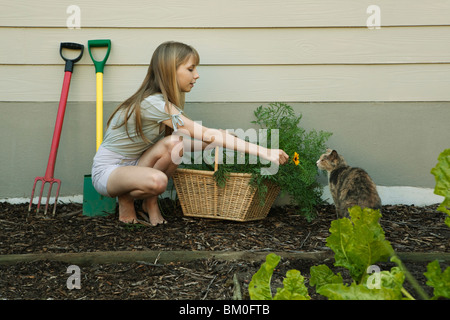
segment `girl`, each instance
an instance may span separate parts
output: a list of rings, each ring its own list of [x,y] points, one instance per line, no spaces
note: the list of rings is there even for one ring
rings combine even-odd
[[[203,141],[203,148],[210,144],[260,156],[277,164],[282,164],[288,161],[288,155],[282,150],[265,148],[244,141],[223,131],[204,127],[183,115],[184,98],[185,92],[190,92],[199,77],[196,67],[199,63],[199,56],[196,50],[190,46],[177,42],[165,42],[156,49],[151,59],[147,74],[140,88],[114,111],[109,119],[104,139],[95,156],[92,168],[92,179],[94,187],[100,194],[110,197],[118,197],[119,209],[119,220],[126,223],[138,222],[134,205],[134,199],[143,199],[142,210],[147,214],[152,225],[166,223],[159,210],[157,202],[158,195],[165,191],[169,177],[173,174],[181,160],[183,146],[183,142],[179,135],[173,134],[180,130],[195,139]]]

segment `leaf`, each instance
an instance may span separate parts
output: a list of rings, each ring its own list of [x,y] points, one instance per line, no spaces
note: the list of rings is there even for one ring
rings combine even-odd
[[[266,256],[266,262],[262,264],[260,268],[252,277],[252,279],[249,285],[249,294],[251,300],[272,300],[272,295],[270,285],[272,275],[275,268],[278,264],[281,258],[281,257],[272,253]]]
[[[381,217],[381,214],[379,210],[374,210],[369,208],[365,208],[362,210],[358,207],[354,207],[349,210],[351,219],[354,225],[354,240],[353,247],[355,256],[352,257],[365,268],[361,271],[366,272],[367,267],[381,261],[385,261],[390,257],[393,252],[393,250],[389,242],[385,240],[385,235],[383,230],[378,221]]]
[[[402,289],[405,278],[405,276],[402,270],[398,267],[393,267],[390,272],[386,271],[382,271],[380,272],[381,278],[381,285],[384,287],[392,289],[396,289],[400,291]]]
[[[311,299],[309,295],[306,287],[304,284],[304,278],[298,270],[290,270],[286,272],[286,276],[283,282],[284,288],[278,288],[275,297],[274,295],[274,300],[309,300]]]
[[[271,278],[274,270],[280,261],[281,257],[272,253],[266,256],[266,262],[262,264],[260,268],[252,277],[252,279],[249,285],[249,294],[251,300],[309,300],[310,298],[308,294],[306,286],[304,284],[304,278],[298,270],[289,270],[286,274],[286,276],[283,281],[284,288],[278,288],[276,294],[272,299],[271,286]]]
[[[405,277],[402,271],[397,267],[393,267],[390,272],[388,271],[384,271],[373,273],[366,273],[363,281],[359,284],[353,282],[349,287],[342,283],[342,277],[334,275],[332,271],[326,266],[320,266],[322,276],[325,275],[325,279],[331,279],[330,283],[324,283],[327,281],[322,281],[321,284],[316,286],[316,291],[320,294],[325,296],[332,300],[398,300],[403,299],[402,292],[403,284]],[[313,279],[313,271],[311,271],[311,275],[310,284],[317,282],[316,278]],[[317,276],[316,269],[314,278]]]
[[[357,285],[354,281],[350,286],[346,286],[343,284],[331,284],[325,285],[319,288],[318,293],[326,297],[331,300],[398,300],[403,298],[399,290],[395,290],[388,288],[382,287],[379,289],[370,289],[365,286],[361,284]]]
[[[428,280],[426,284],[434,288],[434,298],[442,297],[450,299],[450,267],[447,267],[443,273],[439,263],[437,260],[432,262],[427,265],[427,270],[424,274]]]
[[[443,201],[437,209],[438,210],[447,214],[448,216],[445,221],[446,225],[450,227],[450,164],[450,149],[446,149],[439,155],[438,160],[438,164],[431,170],[431,174],[435,175],[436,186],[435,184],[434,194],[440,195],[444,197]]]
[[[358,205],[349,209],[351,219],[345,218],[332,221],[330,231],[331,235],[327,239],[327,246],[331,248],[335,254],[335,266],[341,266],[348,269],[353,279],[360,282],[366,271],[367,267],[381,261],[386,261],[391,255],[393,250],[389,242],[385,239],[383,230],[378,221],[381,216],[380,211],[367,208],[361,209]]]
[[[338,283],[343,283],[343,280],[341,275],[339,272],[336,276],[333,272],[328,266],[324,265],[321,265],[317,266],[312,266],[310,269],[310,277],[309,284],[312,286],[316,286],[316,290],[317,290],[322,286],[327,284]]]
[[[327,239],[327,246],[332,249],[335,254],[335,265],[345,267],[350,270],[353,265],[350,260],[348,256],[348,251],[350,248],[350,243],[353,232],[353,227],[351,221],[346,218],[331,221],[330,235]]]

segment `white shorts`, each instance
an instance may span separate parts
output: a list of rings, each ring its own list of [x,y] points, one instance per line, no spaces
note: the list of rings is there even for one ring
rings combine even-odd
[[[92,181],[93,185],[97,192],[104,196],[111,197],[107,191],[107,182],[109,177],[113,170],[119,167],[126,166],[134,166],[138,164],[139,158],[135,159],[130,159],[117,153],[100,146],[94,158],[92,168]]]

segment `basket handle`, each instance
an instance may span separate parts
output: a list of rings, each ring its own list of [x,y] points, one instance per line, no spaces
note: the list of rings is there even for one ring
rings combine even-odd
[[[218,169],[219,155],[219,146],[216,146],[215,149],[215,156],[214,167],[214,171],[215,173]]]

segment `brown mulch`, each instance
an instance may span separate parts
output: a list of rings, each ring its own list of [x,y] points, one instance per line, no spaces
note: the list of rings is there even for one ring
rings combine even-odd
[[[0,202],[0,254],[55,253],[107,251],[173,250],[200,251],[261,251],[265,252],[288,251],[321,252],[330,250],[325,246],[331,221],[336,218],[333,205],[317,207],[318,216],[311,222],[296,214],[296,208],[289,206],[273,208],[265,220],[241,223],[237,222],[184,217],[179,206],[167,199],[162,202],[168,224],[155,227],[147,227],[139,225],[126,225],[118,221],[117,213],[106,217],[84,217],[81,204],[59,204],[56,217],[39,217],[33,214],[28,217],[27,204],[16,205]],[[68,263],[53,261],[22,262],[11,265],[0,265],[0,299],[165,299],[169,300],[186,299],[209,300],[232,299],[236,289],[235,276],[238,280],[243,298],[248,299],[248,284],[252,276],[260,267],[262,261],[223,261],[211,259],[204,259],[188,262],[176,262],[163,264],[138,261],[134,263],[114,263],[81,267],[81,289],[69,290],[66,285]],[[383,206],[381,224],[389,241],[397,252],[450,252],[449,242],[450,230],[444,223],[445,215],[437,210],[436,205],[423,207],[409,206]],[[283,277],[288,269],[299,269],[308,282],[309,268],[320,262],[297,259],[282,259],[273,276],[272,283],[274,288],[281,286]],[[426,280],[424,276],[428,262],[406,263],[407,267],[420,283],[424,284]],[[314,294],[314,290],[309,288],[313,299],[323,298]],[[381,266],[388,270],[394,265],[387,263]],[[334,269],[345,276],[345,269]],[[432,288],[426,287],[428,294],[432,295]],[[331,260],[324,262],[334,268]],[[441,263],[443,269],[449,263]]]

